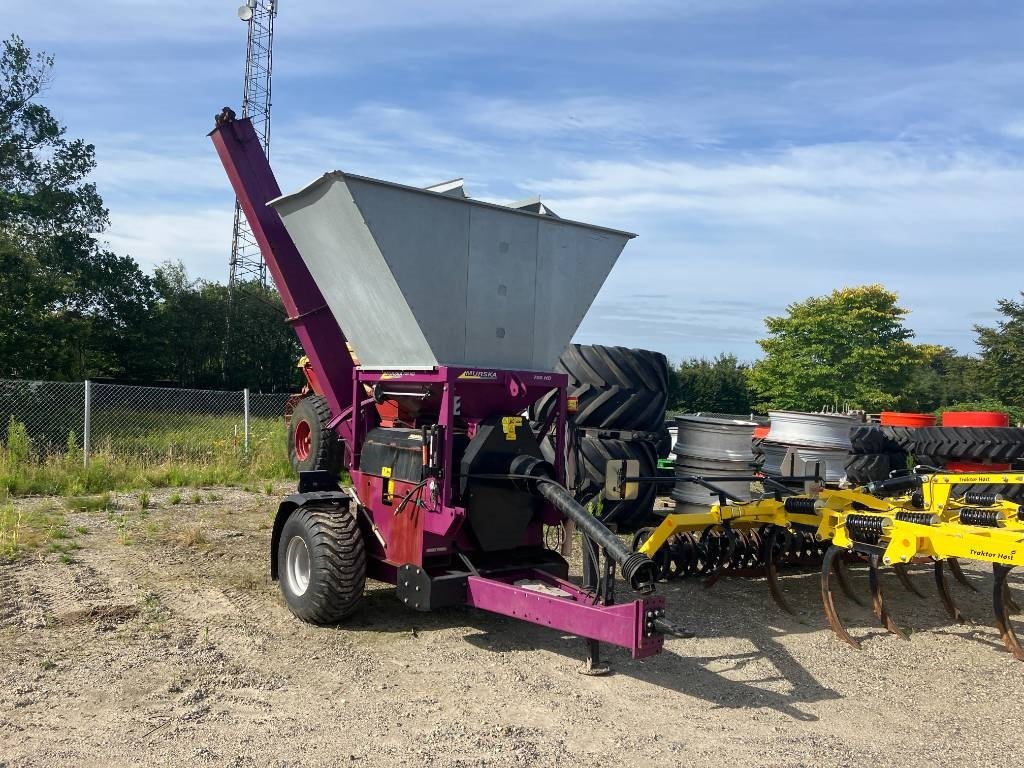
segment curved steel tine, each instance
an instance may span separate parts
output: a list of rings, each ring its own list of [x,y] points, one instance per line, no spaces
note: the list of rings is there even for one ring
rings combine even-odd
[[[934,577],[941,601],[949,616],[958,623],[965,623],[965,619],[954,602],[952,596],[949,591],[947,582],[944,577],[943,564],[943,560],[934,560]]]
[[[878,568],[881,557],[877,554],[871,554],[869,558],[869,582],[872,595],[872,606],[875,614],[885,628],[890,632],[905,640],[909,640],[908,636],[901,630],[887,611],[879,579]]]
[[[861,644],[848,633],[841,621],[835,608],[833,596],[830,585],[830,577],[834,570],[833,566],[837,556],[846,550],[832,544],[824,556],[821,574],[821,594],[826,617],[834,633],[841,639],[857,650],[861,649]]]
[[[999,632],[1002,642],[1017,659],[1024,663],[1024,651],[1013,627],[1010,623],[1010,614],[1007,608],[1007,577],[1013,569],[1013,565],[1003,565],[997,562],[992,564],[992,606],[995,610],[995,627]]]
[[[836,575],[841,589],[846,597],[859,606],[865,607],[865,603],[856,595],[851,586],[849,576],[841,557],[836,557],[833,566]]]
[[[779,585],[776,561],[776,545],[779,527],[773,525],[764,540],[763,553],[765,573],[771,596],[778,606],[785,612],[795,616],[796,613],[786,600]]]
[[[730,527],[724,527],[715,538],[717,539],[716,560],[713,570],[703,583],[704,588],[711,588],[719,579],[725,570],[731,569],[733,565],[732,561],[735,554],[737,541],[735,532]],[[723,550],[723,539],[726,545]]]
[[[957,558],[948,558],[947,561],[954,578],[961,584],[968,588],[972,591],[977,593],[980,590],[967,578],[962,569]]]
[[[1004,583],[1004,601],[1010,614],[1019,614],[1021,611],[1020,607],[1013,599],[1008,583]]]
[[[893,569],[903,587],[908,591],[923,599],[925,596],[912,582],[906,568],[906,564],[902,563],[893,564]]]
[[[1024,649],[1017,637],[1007,615],[1007,608],[1005,600],[1007,592],[1007,577],[1012,568],[995,562],[993,568],[994,581],[993,592],[993,600],[996,624],[1006,649],[1018,660],[1024,661]]]

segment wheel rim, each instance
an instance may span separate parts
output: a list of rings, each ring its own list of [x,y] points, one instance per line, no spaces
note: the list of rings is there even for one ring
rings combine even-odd
[[[309,458],[311,451],[311,428],[309,422],[302,420],[296,425],[294,440],[296,456],[299,460],[304,461]]]
[[[311,569],[309,548],[301,536],[294,536],[288,543],[286,551],[286,571],[290,589],[295,595],[300,596],[306,592],[309,586]]]

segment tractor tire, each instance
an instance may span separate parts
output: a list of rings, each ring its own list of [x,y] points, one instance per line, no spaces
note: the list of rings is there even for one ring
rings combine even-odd
[[[632,500],[613,501],[601,498],[604,486],[606,466],[609,461],[636,459],[639,463],[639,475],[647,477],[656,476],[657,460],[653,444],[646,441],[628,441],[580,436],[580,486],[576,496],[582,505],[600,498],[600,509],[598,517],[603,523],[616,525],[619,531],[628,532],[652,523],[656,483],[640,483],[638,497]]]
[[[625,389],[644,389],[654,391],[667,391],[669,374],[667,359],[663,354],[647,350],[597,345],[584,345],[570,344],[563,353],[559,361],[558,370],[569,374],[571,381],[596,385],[603,388],[618,387]]]
[[[326,470],[335,475],[339,475],[343,464],[344,444],[328,426],[331,419],[330,409],[325,398],[315,395],[302,398],[293,409],[289,426],[289,455],[292,466],[296,472],[319,470]]]
[[[852,455],[868,455],[904,451],[904,446],[896,440],[890,428],[877,425],[859,425],[851,428],[850,433],[851,450]]]
[[[577,410],[570,415],[570,421],[578,427],[658,432],[663,428],[667,396],[669,371],[667,359],[660,353],[644,350],[594,345],[569,345],[563,354],[555,370],[569,375],[569,396],[577,400]],[[545,421],[555,406],[555,393],[549,393],[540,399],[531,410],[531,419]]]
[[[656,442],[656,457],[659,459],[668,459],[673,450],[673,443],[671,434],[667,428],[663,428],[658,434],[658,438]]]
[[[333,505],[305,505],[296,509],[288,518],[283,527],[277,557],[280,586],[290,611],[298,618],[309,623],[321,625],[335,624],[353,613],[361,601],[366,579],[366,559],[362,535],[354,515],[346,508]]]
[[[891,472],[906,469],[907,463],[907,454],[900,452],[887,453],[852,455],[848,457],[845,465],[847,481],[854,486],[861,486],[871,482],[888,479]]]
[[[1004,427],[998,428],[976,427],[926,427],[915,430],[913,435],[914,453],[927,455],[944,462],[949,460],[986,461],[997,463],[1010,463],[1024,457],[1024,429]]]

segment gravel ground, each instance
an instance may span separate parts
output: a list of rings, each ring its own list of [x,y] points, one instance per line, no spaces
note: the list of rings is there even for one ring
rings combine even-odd
[[[105,765],[323,766],[343,764],[374,766],[680,766],[1011,765],[1019,763],[1024,667],[1003,651],[990,621],[989,576],[972,570],[980,595],[953,584],[961,608],[973,623],[952,626],[937,599],[921,600],[903,591],[891,574],[883,578],[896,619],[914,628],[909,644],[877,628],[868,609],[846,604],[840,609],[865,649],[856,653],[832,636],[820,611],[817,574],[786,575],[787,596],[803,613],[794,619],[772,605],[762,579],[724,578],[710,591],[691,581],[662,585],[671,617],[697,632],[697,639],[668,639],[665,653],[642,662],[607,648],[615,674],[599,678],[581,676],[582,641],[504,618],[461,609],[421,615],[401,608],[390,587],[372,584],[361,609],[343,628],[316,628],[294,621],[267,575],[266,550],[276,497],[219,488],[202,504],[170,505],[168,493],[154,493],[149,512],[71,513],[80,549],[70,558],[32,555],[0,568],[0,766]],[[914,574],[923,591],[933,592],[929,570]],[[139,508],[133,496],[115,500],[122,510]],[[854,584],[867,596],[866,575],[855,570]],[[1018,602],[1024,602],[1020,581],[1013,585]]]

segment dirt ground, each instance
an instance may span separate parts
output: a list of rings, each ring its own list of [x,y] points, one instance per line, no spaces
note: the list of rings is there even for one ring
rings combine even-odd
[[[909,644],[877,628],[868,609],[844,604],[841,610],[865,649],[857,653],[832,636],[821,614],[816,573],[785,576],[787,596],[804,611],[798,619],[782,614],[770,601],[762,579],[723,579],[710,591],[691,581],[662,585],[671,617],[698,633],[694,640],[670,639],[659,657],[633,662],[623,650],[607,649],[615,673],[607,677],[581,676],[582,642],[545,629],[478,612],[456,609],[421,615],[402,608],[388,586],[371,584],[363,607],[346,626],[324,630],[293,620],[267,573],[267,541],[277,496],[218,489],[208,502],[171,506],[166,492],[154,492],[148,512],[81,512],[69,514],[80,548],[69,557],[30,555],[0,569],[0,766],[113,765],[311,766],[677,766],[1018,765],[1024,707],[1024,667],[1003,651],[990,621],[989,576],[971,571],[982,592],[976,596],[953,584],[961,608],[974,623],[951,625],[937,599],[916,599],[886,575],[885,586],[897,618],[915,629]],[[924,592],[933,593],[930,570],[913,575]],[[133,496],[115,500],[123,510],[139,509]],[[867,596],[866,575],[856,572],[855,584]],[[1019,603],[1024,597],[1019,580],[1013,585]]]

